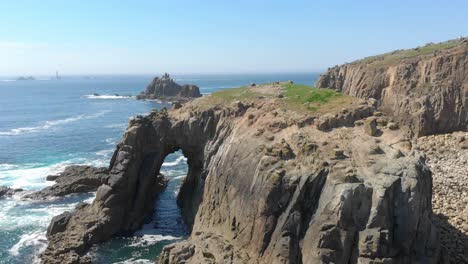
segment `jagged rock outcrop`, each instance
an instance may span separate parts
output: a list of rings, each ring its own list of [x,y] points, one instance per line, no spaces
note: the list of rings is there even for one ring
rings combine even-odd
[[[50,181],[57,181],[54,185],[45,188],[39,191],[25,195],[23,198],[30,199],[44,199],[63,196],[75,193],[83,193],[96,191],[98,187],[107,182],[109,177],[107,168],[99,168],[83,165],[73,165],[66,167],[62,173],[55,175],[49,175],[46,179]]]
[[[189,84],[181,85],[178,84],[166,73],[161,77],[155,77],[151,83],[147,87],[145,91],[141,92],[137,97],[137,99],[152,99],[173,100],[186,101],[191,98],[202,97],[198,86]]]
[[[13,196],[16,193],[24,191],[22,190],[24,189],[16,188],[12,188],[5,186],[0,186],[0,198]]]
[[[158,263],[434,263],[442,263],[444,256],[441,252],[437,231],[431,221],[431,174],[422,157],[400,133],[377,123],[380,134],[367,135],[363,126],[352,126],[357,120],[346,120],[347,127],[330,128],[326,133],[312,124],[320,118],[312,112],[291,110],[287,95],[281,98],[264,87],[257,85],[251,98],[248,91],[243,92],[242,101],[233,101],[227,96],[211,96],[185,104],[182,108],[169,111],[164,110],[133,119],[112,157],[108,182],[99,188],[94,203],[80,205],[71,216],[65,215],[57,218],[51,229],[48,247],[41,257],[44,263],[77,263],[90,261],[82,256],[90,246],[119,233],[127,233],[139,228],[148,212],[152,212],[155,186],[161,183],[157,178],[165,156],[180,149],[187,158],[188,173],[179,191],[178,203],[182,208],[183,217],[191,230],[191,236],[186,240],[165,247]]]
[[[381,110],[418,136],[468,129],[468,38],[437,44],[431,44],[415,49],[398,51],[378,56],[371,57],[358,61],[331,68],[319,78],[316,84],[319,87],[336,89],[344,93],[362,98],[374,98],[378,100]]]

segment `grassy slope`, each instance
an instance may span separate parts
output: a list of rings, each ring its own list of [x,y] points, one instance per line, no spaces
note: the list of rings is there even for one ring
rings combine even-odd
[[[323,89],[305,85],[295,84],[288,84],[284,83],[282,85],[284,98],[277,98],[279,105],[280,106],[290,110],[301,112],[307,111],[317,113],[323,113],[332,111],[342,108],[356,100],[355,98],[345,95],[330,89]],[[236,100],[243,101],[255,100],[260,97],[267,97],[276,98],[276,96],[253,92],[249,87],[240,87],[238,88],[228,89],[216,92],[206,98],[206,102],[210,104],[226,104]]]
[[[425,46],[412,49],[402,50],[398,50],[391,52],[375,56],[368,57],[361,60],[356,61],[355,63],[365,63],[371,66],[376,66],[374,67],[382,66],[386,66],[391,65],[397,63],[402,60],[407,59],[416,58],[414,57],[429,55],[439,51],[451,49],[463,45],[467,45],[460,40],[457,39],[435,44],[433,43],[426,44]]]

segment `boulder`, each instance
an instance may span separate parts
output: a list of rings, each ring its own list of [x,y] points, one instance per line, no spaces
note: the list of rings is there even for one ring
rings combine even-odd
[[[363,126],[366,133],[371,136],[376,136],[378,130],[377,129],[377,119],[374,117],[370,117],[364,121],[364,126]]]
[[[56,234],[56,233],[63,232],[65,229],[72,215],[73,214],[67,211],[63,213],[52,218],[51,222],[48,227],[46,235],[49,237]]]

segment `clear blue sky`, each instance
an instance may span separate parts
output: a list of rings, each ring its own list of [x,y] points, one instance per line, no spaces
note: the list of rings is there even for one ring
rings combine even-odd
[[[41,75],[54,73],[56,69],[65,74],[143,74],[164,72],[181,73],[303,72],[324,70],[329,66],[400,48],[410,48],[430,42],[438,42],[468,35],[468,1],[457,0],[443,1],[429,0],[357,1],[245,0],[181,1],[177,0],[151,1],[106,1],[102,0],[84,1],[44,0],[40,1],[0,0],[0,75]]]

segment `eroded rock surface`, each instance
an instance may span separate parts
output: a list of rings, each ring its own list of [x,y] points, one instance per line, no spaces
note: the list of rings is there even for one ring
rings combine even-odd
[[[468,39],[464,38],[440,44],[433,44],[411,50],[398,51],[353,62],[331,68],[321,76],[317,83],[317,87],[326,87],[335,89],[347,94],[363,98],[376,98],[383,112],[392,117],[415,134],[419,136],[437,133],[443,133],[468,129]]]
[[[440,251],[438,232],[431,220],[431,174],[423,158],[399,131],[390,129],[371,115],[380,134],[367,135],[364,125],[353,126],[358,120],[346,120],[347,127],[331,127],[327,133],[316,128],[320,118],[312,112],[293,110],[286,107],[288,98],[266,93],[258,97],[259,85],[251,97],[248,91],[242,91],[243,99],[239,101],[231,100],[231,95],[211,96],[191,102],[176,110],[155,112],[132,120],[112,158],[108,182],[99,188],[93,204],[80,204],[73,214],[58,217],[49,228],[49,244],[42,257],[43,263],[77,263],[90,261],[82,256],[91,245],[105,240],[116,234],[130,233],[140,227],[144,218],[152,211],[155,195],[164,187],[164,180],[158,176],[165,156],[180,149],[186,157],[189,170],[179,192],[178,199],[185,220],[192,232],[190,239],[164,247],[159,263],[425,263],[442,263],[444,255]]]
[[[65,169],[61,174],[47,176],[47,180],[57,182],[53,185],[45,188],[39,191],[25,195],[23,198],[30,199],[44,199],[63,196],[75,193],[83,193],[96,191],[98,187],[107,182],[109,177],[107,168],[99,168],[83,165],[72,165],[65,168]]]

